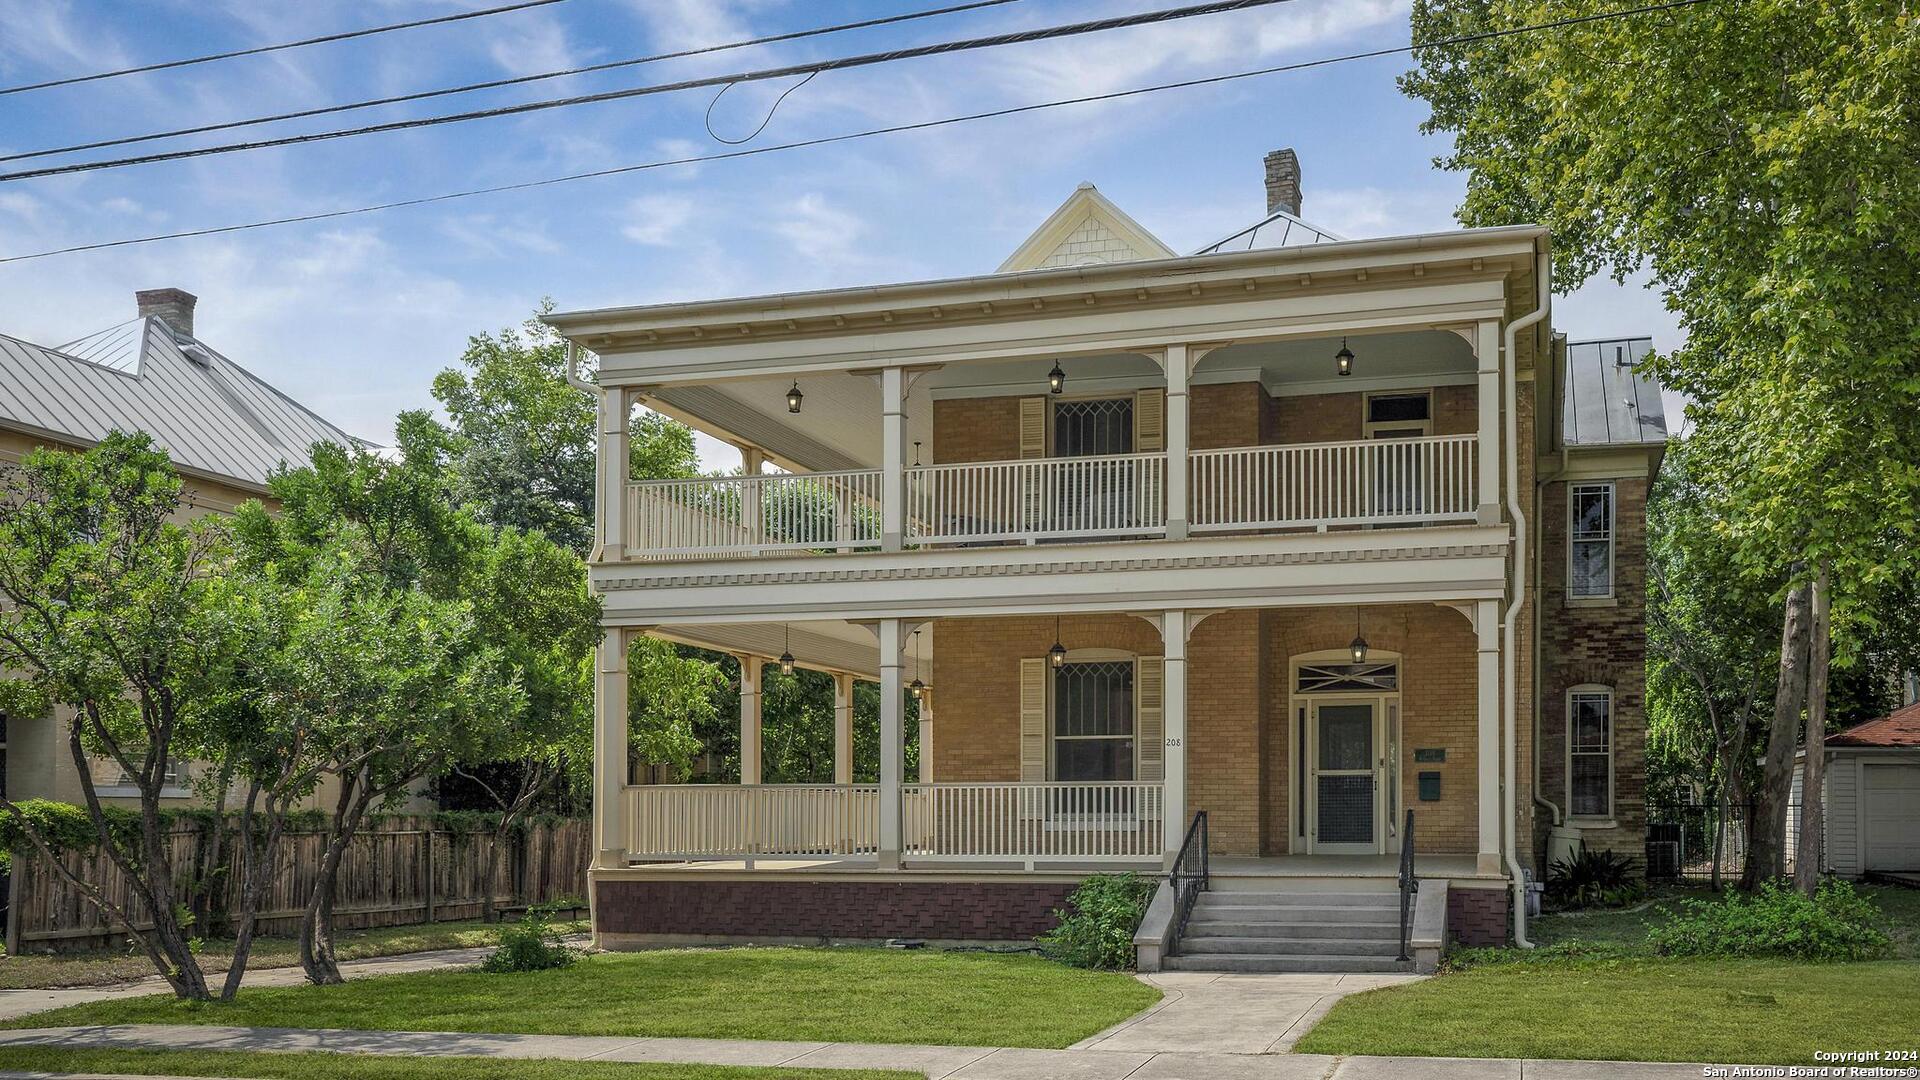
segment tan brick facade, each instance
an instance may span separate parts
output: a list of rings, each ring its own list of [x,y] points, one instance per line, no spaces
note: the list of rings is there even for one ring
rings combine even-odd
[[[1606,603],[1571,601],[1567,598],[1569,483],[1551,480],[1543,487],[1540,512],[1542,560],[1540,601],[1549,616],[1541,626],[1541,794],[1565,813],[1569,810],[1566,765],[1567,692],[1576,685],[1596,685],[1611,688],[1613,695],[1614,828],[1581,827],[1588,846],[1609,849],[1640,858],[1644,855],[1646,755],[1645,673],[1645,608],[1646,586],[1645,516],[1649,482],[1645,476],[1591,482],[1613,483],[1615,494],[1614,598]]]
[[[1214,851],[1231,855],[1278,854],[1290,850],[1293,763],[1290,715],[1291,660],[1304,653],[1344,649],[1354,635],[1354,608],[1241,610],[1213,615],[1200,624],[1189,640],[1187,766],[1189,810],[1207,809]],[[1365,633],[1373,649],[1401,654],[1400,814],[1410,805],[1416,810],[1418,851],[1471,854],[1477,844],[1475,636],[1465,617],[1452,609],[1431,605],[1382,605],[1366,609]],[[1019,779],[1019,659],[1043,656],[1054,641],[1055,621],[1044,617],[940,620],[934,682],[938,699],[933,761],[936,781],[1009,781]],[[1158,632],[1143,619],[1121,615],[1064,617],[1057,632],[1068,649],[1109,649],[1154,656],[1163,650]],[[1417,771],[1441,773],[1442,794],[1439,802],[1418,802]],[[1415,765],[1415,748],[1445,749],[1445,763]]]

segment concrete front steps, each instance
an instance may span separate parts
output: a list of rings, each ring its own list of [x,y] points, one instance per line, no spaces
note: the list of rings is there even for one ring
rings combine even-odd
[[[1166,970],[1216,972],[1412,972],[1413,962],[1399,960],[1399,893],[1383,891],[1344,892],[1312,889],[1236,888],[1241,882],[1221,881],[1197,898],[1185,930],[1162,963]]]

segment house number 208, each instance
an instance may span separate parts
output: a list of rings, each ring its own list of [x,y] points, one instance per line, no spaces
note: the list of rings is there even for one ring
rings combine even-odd
[[[1179,748],[1182,744],[1182,739],[1175,737],[1165,739],[1165,745],[1170,748]]]

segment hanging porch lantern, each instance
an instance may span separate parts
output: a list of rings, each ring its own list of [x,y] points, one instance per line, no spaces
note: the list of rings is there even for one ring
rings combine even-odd
[[[791,676],[794,672],[796,660],[790,650],[790,624],[785,627],[786,634],[783,652],[778,660],[783,675]]]
[[[1048,375],[1049,392],[1056,395],[1063,393],[1066,379],[1066,374],[1057,359]]]
[[[1361,620],[1360,610],[1356,607],[1356,636],[1349,645],[1350,654],[1353,664],[1365,664],[1369,650],[1369,645],[1361,631],[1360,618]]]
[[[1067,658],[1067,651],[1060,639],[1060,619],[1056,616],[1056,640],[1048,652],[1048,656],[1051,667],[1057,670],[1063,667]]]
[[[796,379],[786,395],[787,410],[791,414],[798,414],[802,411],[803,394],[799,387]]]
[[[1347,339],[1343,337],[1341,349],[1335,354],[1338,376],[1345,377],[1350,375],[1355,357],[1347,345]]]

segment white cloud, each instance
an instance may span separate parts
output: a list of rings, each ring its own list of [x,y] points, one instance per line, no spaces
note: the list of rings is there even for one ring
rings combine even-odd
[[[695,207],[694,201],[688,197],[662,194],[637,197],[628,202],[625,214],[627,222],[621,229],[622,236],[637,243],[653,246],[669,246],[675,243],[679,231],[692,217]]]
[[[510,23],[494,26],[487,50],[492,61],[512,76],[531,75],[580,66],[567,40],[565,29],[557,20],[547,16],[530,17],[523,14]]]
[[[801,257],[826,262],[844,262],[855,252],[866,229],[866,223],[860,216],[831,205],[820,193],[807,193],[781,207],[772,225],[774,232],[786,240]]]

